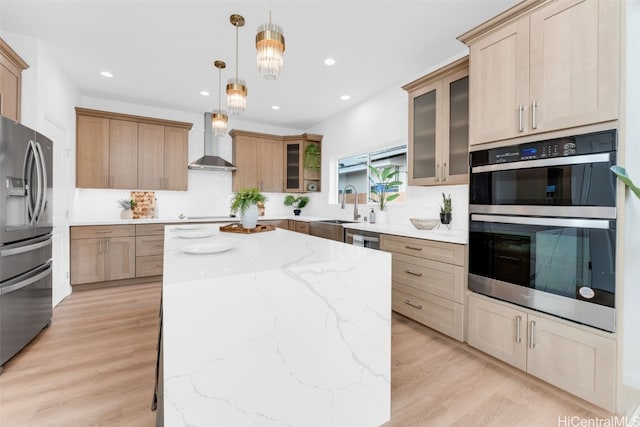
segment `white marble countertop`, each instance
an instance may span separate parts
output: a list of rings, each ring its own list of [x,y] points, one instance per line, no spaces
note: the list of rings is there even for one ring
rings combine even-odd
[[[166,426],[246,426],[250,425],[319,427],[356,425],[364,427],[384,424],[390,417],[391,254],[279,229],[255,234],[220,233],[216,224],[188,230],[183,226],[166,226],[165,239],[163,293],[164,420]],[[221,252],[207,254],[189,254],[198,248]]]
[[[468,234],[467,230],[449,230],[443,224],[433,230],[418,230],[407,220],[407,224],[371,224],[367,222],[362,222],[346,223],[342,225],[346,228],[355,229],[422,239],[433,240],[452,243],[463,244],[468,244]],[[158,223],[175,224],[206,223],[221,223],[240,222],[239,218],[221,216],[213,217],[196,217],[180,219],[176,218],[166,218],[115,220],[80,220],[71,222],[70,226],[112,225],[135,224],[154,224]],[[305,222],[321,221],[334,218],[307,216],[301,216],[286,215],[282,216],[262,216],[258,218],[258,222],[262,221],[283,220],[287,219]]]

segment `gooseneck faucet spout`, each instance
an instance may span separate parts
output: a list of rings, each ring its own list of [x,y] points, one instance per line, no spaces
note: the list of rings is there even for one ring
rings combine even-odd
[[[350,184],[349,184],[344,187],[343,192],[342,202],[341,205],[341,209],[345,209],[346,190],[350,187],[353,189],[355,198],[354,199],[354,221],[357,221],[360,216],[358,213],[357,205],[358,197],[358,193],[357,189],[354,185]]]

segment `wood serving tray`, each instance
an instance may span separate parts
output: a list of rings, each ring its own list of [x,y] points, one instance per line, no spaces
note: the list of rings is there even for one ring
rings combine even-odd
[[[275,230],[276,227],[273,225],[262,225],[258,224],[255,228],[248,229],[243,227],[241,223],[233,223],[226,226],[222,226],[219,230],[222,232],[228,232],[248,234],[256,233]]]

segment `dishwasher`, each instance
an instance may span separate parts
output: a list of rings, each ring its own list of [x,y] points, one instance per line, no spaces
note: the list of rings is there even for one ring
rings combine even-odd
[[[375,232],[365,231],[361,230],[357,230],[345,229],[345,243],[368,248],[373,249],[380,250],[380,234]]]

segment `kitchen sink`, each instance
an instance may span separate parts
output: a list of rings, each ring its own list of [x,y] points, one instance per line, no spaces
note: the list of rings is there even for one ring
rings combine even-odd
[[[313,221],[309,223],[309,234],[315,236],[338,241],[344,241],[344,233],[343,224],[354,223],[355,221],[342,220],[336,219],[330,219],[328,220]]]
[[[355,221],[344,220],[336,219],[331,219],[327,220],[321,220],[317,222],[319,222],[331,224],[340,224],[354,223]]]

